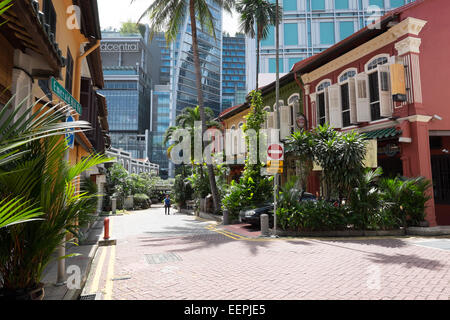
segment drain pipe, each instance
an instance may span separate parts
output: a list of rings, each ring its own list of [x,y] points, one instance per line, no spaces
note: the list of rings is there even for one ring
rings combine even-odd
[[[99,48],[101,41],[97,39],[97,42],[85,52],[80,56],[77,58],[76,69],[74,73],[75,78],[74,81],[74,86],[73,95],[76,99],[80,100],[81,82],[81,72],[82,60],[98,48]]]

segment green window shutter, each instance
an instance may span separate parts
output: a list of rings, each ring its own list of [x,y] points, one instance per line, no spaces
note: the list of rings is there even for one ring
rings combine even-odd
[[[312,8],[312,10],[325,10],[325,0],[315,0],[311,2]]]
[[[262,40],[261,41],[261,45],[262,47],[273,46],[275,45],[275,41],[274,26],[269,26],[268,29],[268,33],[266,38]]]
[[[298,45],[298,25],[295,23],[288,23],[284,24],[284,45]]]
[[[334,23],[332,22],[321,22],[320,25],[320,44],[324,44],[326,45],[335,43],[335,36]]]
[[[374,5],[374,6],[378,6],[380,8],[384,8],[384,0],[370,0],[369,2],[369,6]]]
[[[349,0],[335,0],[335,9],[349,9]]]
[[[276,73],[276,58],[269,58],[269,73]],[[282,73],[283,73],[283,59],[279,59],[279,72]]]
[[[297,11],[297,0],[283,0],[283,11]]]
[[[396,8],[404,5],[405,3],[405,1],[403,0],[390,0],[390,7],[392,8]]]
[[[346,38],[354,33],[354,22],[350,21],[343,21],[345,22],[340,22],[340,40],[342,40]]]

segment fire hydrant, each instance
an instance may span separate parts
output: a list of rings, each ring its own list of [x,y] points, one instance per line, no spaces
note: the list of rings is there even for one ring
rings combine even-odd
[[[108,240],[110,238],[109,233],[109,224],[110,220],[109,218],[105,218],[104,221],[104,240]]]

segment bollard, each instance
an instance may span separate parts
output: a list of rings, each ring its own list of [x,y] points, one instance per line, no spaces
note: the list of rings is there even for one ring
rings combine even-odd
[[[117,200],[116,198],[112,198],[111,200],[112,204],[112,214],[116,214],[117,204]]]
[[[261,234],[263,236],[269,236],[269,216],[266,214],[262,214],[260,218]]]
[[[109,220],[110,222],[109,218],[105,218],[104,221],[104,240],[108,240],[110,238],[109,233]]]
[[[223,215],[223,225],[229,225],[229,214],[228,210],[224,210]]]

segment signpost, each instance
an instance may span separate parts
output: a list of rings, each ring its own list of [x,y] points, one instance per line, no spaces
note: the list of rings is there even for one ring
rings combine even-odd
[[[282,143],[274,143],[268,146],[267,153],[268,158],[267,167],[267,173],[274,176],[274,235],[276,238],[276,215],[277,205],[276,203],[277,199],[278,185],[279,175],[283,173],[284,157],[284,149]]]
[[[55,95],[65,103],[70,106],[81,116],[82,110],[82,106],[53,76],[50,80],[50,85],[51,89]],[[65,270],[65,259],[59,259],[58,262],[57,285],[60,286],[65,284],[66,271]],[[69,148],[73,149],[74,145],[75,136],[74,129],[66,130],[65,140]],[[66,254],[65,245],[63,242],[58,248],[58,256],[63,258]],[[70,112],[67,112],[66,122],[72,122],[76,120],[70,115]],[[69,150],[65,150],[65,161],[69,161]]]
[[[51,90],[64,102],[69,105],[80,115],[82,114],[82,109],[81,104],[63,87],[53,76],[51,79]]]
[[[284,150],[282,145],[278,143],[274,144],[271,144],[268,148],[268,152],[267,150],[269,162],[271,160],[284,160]]]

